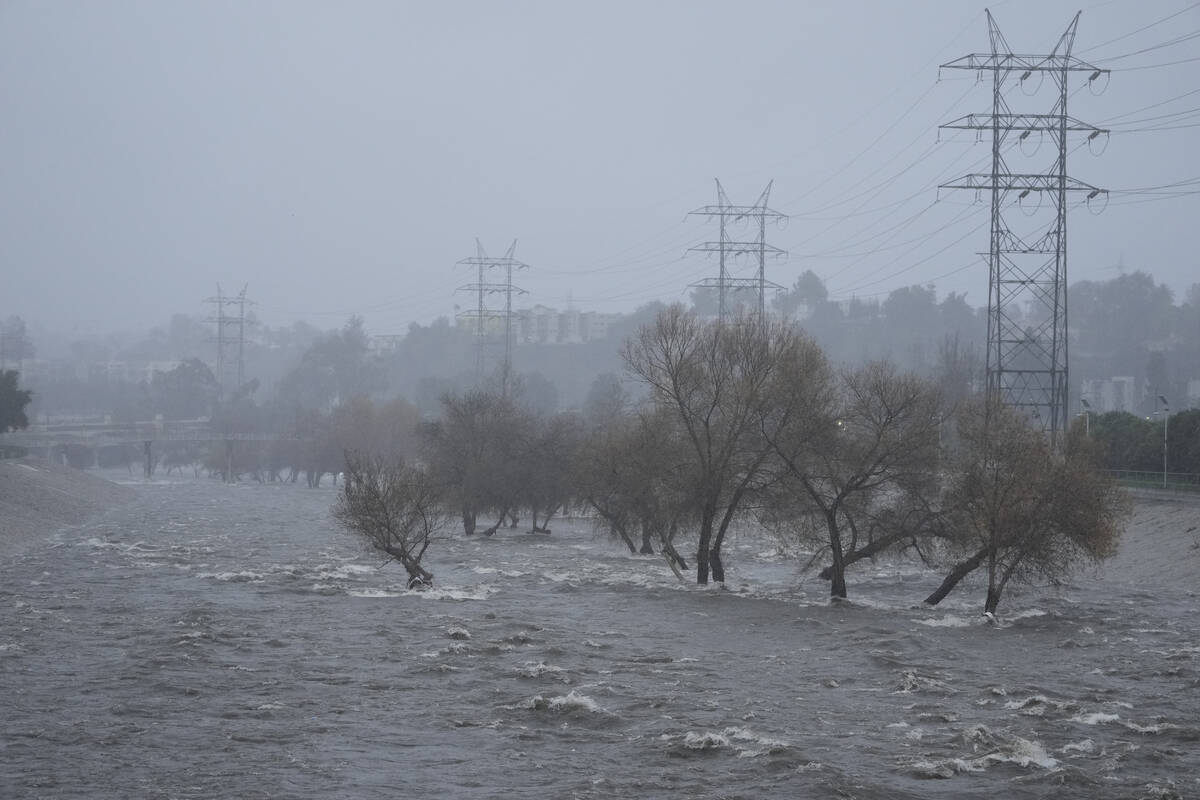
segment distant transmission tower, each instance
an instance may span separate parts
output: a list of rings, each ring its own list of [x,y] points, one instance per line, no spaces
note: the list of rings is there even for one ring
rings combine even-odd
[[[727,296],[730,290],[749,288],[756,289],[758,293],[757,313],[759,320],[765,320],[765,298],[767,289],[782,289],[781,285],[765,280],[765,263],[767,255],[779,256],[786,255],[786,251],[767,244],[765,240],[766,220],[786,220],[786,215],[768,208],[768,203],[773,181],[769,182],[754,205],[735,205],[730,202],[718,178],[716,182],[718,202],[690,212],[690,215],[716,217],[719,222],[719,240],[702,243],[689,251],[718,253],[719,271],[717,278],[707,278],[690,286],[694,288],[715,289],[718,295],[718,320],[724,322],[729,306]],[[752,278],[732,277],[729,273],[729,260],[745,254],[751,254],[757,257],[757,276]],[[746,221],[757,234],[753,240],[737,241],[730,237],[728,230],[730,222]]]
[[[245,352],[246,306],[254,304],[246,299],[247,284],[237,295],[225,295],[218,283],[216,296],[207,298],[203,302],[214,305],[214,313],[206,320],[216,325],[216,334],[209,341],[217,345],[215,377],[218,383],[220,397],[224,399],[228,386],[228,373],[231,367],[235,368],[236,383],[233,390],[239,390],[245,383],[244,356]]]
[[[1070,134],[1086,133],[1089,140],[1108,132],[1067,116],[1069,74],[1073,72],[1090,72],[1089,83],[1107,72],[1070,55],[1079,18],[1078,12],[1052,52],[1046,55],[1014,54],[988,11],[991,52],[971,54],[942,65],[941,69],[961,69],[992,73],[993,107],[991,114],[971,114],[941,127],[991,132],[992,166],[991,174],[969,174],[941,187],[991,192],[991,221],[986,382],[988,395],[1027,413],[1049,432],[1053,447],[1068,426],[1067,259],[1066,217],[1068,193],[1084,193],[1088,201],[1105,191],[1067,176],[1067,141]],[[1005,98],[1005,85],[1014,74],[1019,85],[1035,74],[1052,76],[1058,96],[1050,113],[1013,113]],[[1003,157],[1007,145],[1020,145],[1034,133],[1050,135],[1058,155],[1045,173],[1011,172]],[[1030,195],[1050,198],[1051,221],[1016,233],[1005,220],[1006,200],[1017,191],[1016,205]]]
[[[477,237],[476,242],[477,256],[460,260],[457,264],[477,267],[477,282],[459,287],[457,291],[474,293],[477,298],[477,308],[472,310],[461,312],[459,318],[476,320],[476,361],[477,383],[482,381],[484,370],[486,342],[490,327],[489,320],[502,319],[504,324],[504,354],[501,372],[502,394],[507,397],[512,367],[512,321],[513,317],[512,300],[514,294],[526,294],[525,290],[512,285],[513,269],[527,269],[528,265],[516,260],[514,256],[517,240],[513,241],[502,258],[489,258]],[[505,306],[503,310],[488,308],[486,300],[491,294],[504,294]],[[495,269],[504,269],[504,282],[487,280],[488,274]]]

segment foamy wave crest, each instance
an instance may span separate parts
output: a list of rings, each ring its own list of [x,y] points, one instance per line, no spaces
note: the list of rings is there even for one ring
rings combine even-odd
[[[1048,612],[1044,610],[1035,608],[1034,608],[1020,610],[1009,615],[1006,615],[1008,620],[1013,621],[1021,619],[1036,617],[1047,616]]]
[[[712,752],[726,750],[732,751],[740,758],[751,758],[766,754],[777,753],[788,749],[792,746],[787,742],[763,736],[745,727],[728,727],[720,731],[687,732],[678,742],[674,749],[678,754]]]
[[[548,711],[563,713],[607,714],[608,712],[590,697],[572,690],[565,695],[548,697],[538,694],[523,703],[512,706],[504,706],[508,709],[519,710]]]
[[[347,591],[347,595],[352,597],[367,598],[389,598],[402,596],[402,592],[388,590],[376,588],[366,588],[364,589],[351,589]]]
[[[119,542],[114,542],[96,537],[90,537],[79,542],[81,545],[91,547],[95,549],[107,549],[116,550],[126,554],[141,553],[153,553],[158,552],[161,548],[147,544],[141,541],[131,543]]]
[[[1077,704],[1067,701],[1052,700],[1043,695],[1037,694],[1021,700],[1013,700],[1005,703],[1004,708],[1012,710],[1018,710],[1020,714],[1027,716],[1044,716],[1047,710],[1052,710],[1060,712],[1074,710],[1078,708]]]
[[[950,614],[940,618],[918,620],[919,623],[931,627],[966,627],[983,624],[985,618],[976,616],[970,616]]]
[[[903,673],[899,684],[894,693],[902,694],[929,691],[945,694],[953,694],[958,691],[948,684],[935,678],[919,675],[911,669]]]
[[[920,759],[902,761],[901,767],[917,777],[936,779],[947,779],[963,773],[978,773],[984,770],[985,766],[960,758],[950,758],[946,759]]]
[[[1120,720],[1119,714],[1101,712],[1094,712],[1090,713],[1077,715],[1071,718],[1071,721],[1092,726]]]
[[[523,577],[530,573],[518,570],[508,570],[491,567],[475,566],[471,570],[477,574],[489,575],[494,574],[512,578]]]
[[[212,579],[223,582],[229,582],[260,583],[265,580],[265,574],[249,570],[243,570],[241,571],[228,571],[216,573],[199,573],[196,577]]]
[[[979,724],[962,733],[963,742],[971,748],[973,755],[938,759],[925,757],[901,760],[900,767],[918,777],[934,779],[948,779],[960,774],[984,772],[991,764],[1010,763],[1021,767],[1056,768],[1059,762],[1051,756],[1040,743],[1011,734],[993,731]]]
[[[472,601],[484,600],[498,590],[486,585],[478,585],[471,587],[456,587],[452,586],[407,590],[402,594],[406,596],[417,597],[424,599],[433,600]]]
[[[1165,722],[1148,725],[1143,725],[1129,721],[1122,721],[1122,725],[1128,729],[1140,734],[1158,734],[1179,729],[1179,726],[1173,723]]]
[[[317,568],[313,576],[318,579],[329,580],[344,580],[360,575],[376,573],[379,567],[368,566],[359,564],[348,563],[335,565],[323,565]]]
[[[1051,757],[1040,743],[1016,735],[1003,732],[994,732],[982,725],[977,725],[964,732],[963,737],[965,742],[970,745],[975,752],[986,751],[974,760],[986,763],[1012,763],[1022,767],[1035,766],[1048,769],[1058,766],[1057,760]]]
[[[529,678],[537,678],[548,675],[559,681],[565,682],[569,681],[566,670],[560,667],[546,664],[544,661],[527,661],[517,668],[517,674],[522,677]]]

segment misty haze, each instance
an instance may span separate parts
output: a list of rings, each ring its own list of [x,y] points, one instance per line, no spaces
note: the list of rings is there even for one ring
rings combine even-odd
[[[1196,259],[1200,3],[923,2],[918,4],[712,3],[105,2],[53,3],[0,3],[0,522],[0,797],[899,798],[1180,798],[1200,795],[1200,621],[1200,281]]]

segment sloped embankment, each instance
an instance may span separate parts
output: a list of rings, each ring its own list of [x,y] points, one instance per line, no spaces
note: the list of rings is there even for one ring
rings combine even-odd
[[[12,557],[59,529],[82,523],[92,516],[133,497],[133,490],[75,469],[54,464],[38,458],[26,458],[0,461],[0,558]]]
[[[1200,496],[1139,491],[1135,493],[1133,513],[1115,555],[1099,567],[1097,577],[1103,580],[1112,580],[1141,584],[1148,588],[1156,586],[1194,587],[1200,575]]]

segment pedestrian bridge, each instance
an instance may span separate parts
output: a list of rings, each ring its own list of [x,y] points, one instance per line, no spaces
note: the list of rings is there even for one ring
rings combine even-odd
[[[232,432],[214,429],[208,419],[188,420],[159,420],[125,423],[102,422],[98,423],[75,422],[29,426],[24,430],[0,434],[0,452],[13,448],[44,452],[47,458],[59,456],[70,446],[80,446],[94,449],[117,446],[135,445],[142,447],[145,473],[148,478],[152,473],[155,461],[153,451],[155,443],[180,442],[225,442],[227,457],[231,463],[234,443],[241,441],[302,441],[303,438],[272,433]]]

